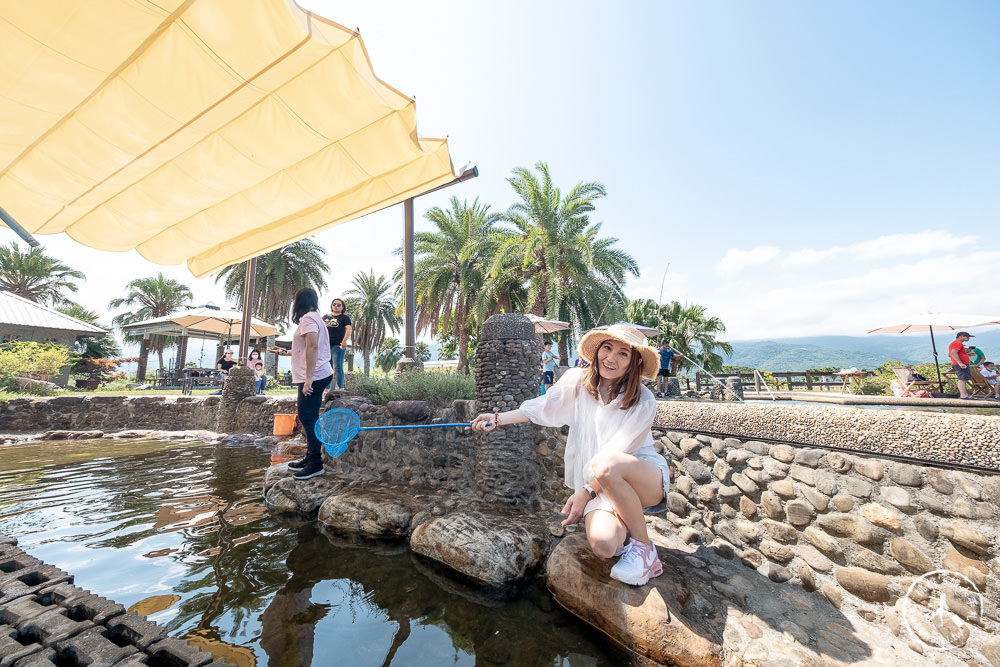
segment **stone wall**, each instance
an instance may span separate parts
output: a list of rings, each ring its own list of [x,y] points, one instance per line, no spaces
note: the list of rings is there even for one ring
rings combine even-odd
[[[134,429],[186,430],[215,430],[219,396],[198,397],[178,396],[59,396],[48,398],[18,398],[5,403],[0,402],[0,434],[37,433],[53,430],[96,430],[112,431]]]
[[[955,645],[982,652],[989,636],[1000,631],[1000,530],[1000,472],[893,459],[889,454],[991,462],[999,439],[1000,418],[839,408],[762,408],[740,405],[718,406],[684,402],[662,402],[654,430],[658,449],[670,460],[674,475],[667,513],[649,518],[654,534],[679,535],[686,543],[705,545],[781,585],[823,596],[850,616],[887,627],[900,635],[906,604],[913,604],[906,618],[930,648],[945,632],[932,630],[927,619],[940,603],[964,620],[964,626],[953,628]],[[557,502],[568,494],[554,474],[565,443],[565,435],[556,429],[541,429],[535,445],[547,471],[542,484],[546,500]],[[796,636],[808,634],[791,618],[784,629]],[[810,446],[779,441],[790,436],[810,440]],[[736,602],[742,593],[722,588]],[[938,569],[961,575],[928,575]]]
[[[476,485],[476,450],[475,437],[461,428],[412,429],[360,432],[340,457],[326,460],[326,468],[338,476],[364,482],[406,485],[410,487],[431,487],[438,491],[473,496]],[[329,406],[350,408],[360,415],[363,427],[398,426],[416,423],[411,415],[405,419],[393,413],[388,406],[374,405],[363,399],[349,397],[335,400]],[[418,423],[460,423],[470,421],[475,415],[473,401],[456,401],[452,408],[426,412]]]
[[[1000,421],[997,417],[949,413],[936,413],[913,410],[872,409],[835,406],[728,403],[723,404],[694,401],[660,402],[656,424],[670,429],[753,439],[769,439],[827,447],[836,447],[879,455],[884,454],[966,466],[975,466],[1000,471],[1000,436],[996,427]]]

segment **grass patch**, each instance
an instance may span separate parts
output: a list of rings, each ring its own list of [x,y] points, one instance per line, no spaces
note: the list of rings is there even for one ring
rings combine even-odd
[[[454,400],[470,400],[475,398],[475,377],[457,372],[407,372],[398,377],[368,377],[357,375],[347,383],[348,393],[364,396],[376,404],[383,404],[395,400],[425,400],[435,407],[449,407]]]

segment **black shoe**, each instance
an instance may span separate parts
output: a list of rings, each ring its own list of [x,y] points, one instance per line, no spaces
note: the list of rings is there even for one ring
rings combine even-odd
[[[294,479],[301,481],[310,479],[325,474],[325,469],[322,464],[308,464],[303,468],[294,474]]]
[[[299,470],[305,468],[307,464],[307,457],[303,457],[292,461],[287,464],[287,467],[292,470]]]

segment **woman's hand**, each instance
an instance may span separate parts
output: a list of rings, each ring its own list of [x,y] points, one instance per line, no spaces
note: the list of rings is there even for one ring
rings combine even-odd
[[[304,396],[310,396],[313,392],[312,382],[304,382],[301,390],[303,395]]]
[[[494,415],[489,413],[482,413],[475,418],[471,423],[470,428],[474,431],[489,432],[497,428],[497,424],[494,423]]]
[[[567,518],[561,522],[562,527],[578,523],[583,519],[585,507],[590,500],[590,494],[584,488],[571,495],[561,511],[562,514],[568,514]]]

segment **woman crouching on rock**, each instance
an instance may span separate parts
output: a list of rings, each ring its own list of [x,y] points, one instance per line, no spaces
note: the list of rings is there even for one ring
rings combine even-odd
[[[488,432],[507,425],[529,421],[548,427],[570,426],[565,452],[565,483],[574,490],[561,512],[569,515],[562,523],[563,527],[584,520],[588,540],[595,554],[602,558],[622,557],[611,569],[611,577],[630,585],[642,585],[662,573],[662,565],[648,535],[643,509],[664,504],[669,486],[669,467],[664,457],[655,451],[651,430],[657,403],[651,391],[640,383],[643,377],[653,379],[658,369],[658,353],[633,326],[615,325],[585,334],[578,351],[590,366],[570,369],[543,395],[524,402],[518,410],[478,415],[472,423],[472,430]]]

